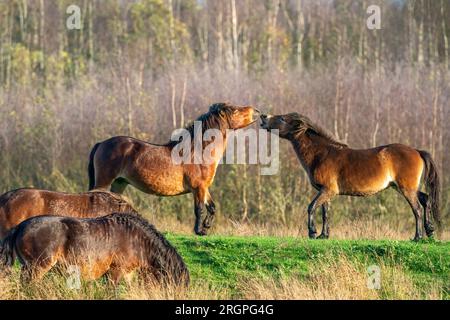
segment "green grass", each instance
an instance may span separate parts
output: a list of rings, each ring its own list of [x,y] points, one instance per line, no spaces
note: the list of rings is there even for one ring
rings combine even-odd
[[[356,261],[368,266],[382,262],[385,266],[399,266],[419,285],[426,285],[429,280],[440,281],[444,286],[444,296],[448,299],[450,290],[450,242],[427,241],[416,243],[410,241],[370,240],[312,240],[291,238],[269,237],[244,237],[214,236],[202,237],[167,234],[167,238],[174,245],[185,260],[195,281],[204,281],[228,287],[233,290],[238,283],[247,277],[269,277],[278,278],[284,275],[296,275],[300,277],[305,277],[313,271],[317,263],[337,259],[344,256],[351,261]]]
[[[302,238],[273,237],[214,236],[202,237],[167,233],[166,237],[175,246],[186,262],[191,274],[191,285],[188,291],[181,292],[152,287],[148,289],[135,281],[130,285],[123,281],[118,288],[113,288],[105,277],[96,281],[82,281],[82,290],[69,290],[66,285],[67,273],[49,272],[43,281],[35,284],[22,286],[20,282],[20,267],[18,262],[12,275],[0,280],[0,298],[14,299],[120,299],[132,297],[158,299],[190,298],[198,299],[210,298],[223,299],[273,296],[282,298],[299,297],[335,298],[386,299],[450,299],[450,242],[428,241],[417,243],[409,241],[374,240],[310,240]],[[372,265],[378,265],[381,270],[381,290],[374,291],[367,288],[367,268]]]

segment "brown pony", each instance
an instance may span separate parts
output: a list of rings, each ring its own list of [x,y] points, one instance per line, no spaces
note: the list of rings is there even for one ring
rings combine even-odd
[[[364,196],[372,195],[391,186],[395,187],[407,200],[413,211],[416,223],[416,228],[414,240],[422,239],[422,223],[421,204],[425,212],[424,217],[424,225],[427,236],[431,237],[434,229],[430,216],[431,210],[438,227],[440,223],[439,208],[439,179],[436,168],[431,156],[428,152],[419,150],[400,144],[393,144],[362,150],[351,149],[347,145],[335,140],[332,135],[313,123],[306,117],[297,113],[290,113],[285,115],[261,115],[261,127],[270,130],[279,129],[279,136],[290,141],[303,167],[306,171],[312,185],[318,192],[308,208],[308,229],[310,238],[316,238],[316,229],[314,223],[314,212],[317,207],[322,207],[323,226],[320,238],[329,238],[329,232],[327,212],[330,200],[337,195]],[[431,196],[419,190],[422,175]]]
[[[22,264],[22,276],[25,281],[40,280],[56,263],[65,266],[76,266],[84,279],[93,280],[107,274],[116,285],[122,277],[130,275],[135,270],[160,282],[181,285],[189,285],[189,272],[182,258],[166,239],[149,223],[137,214],[115,213],[104,217],[82,219],[58,216],[40,216],[29,219],[21,223],[8,234],[0,248],[0,260],[3,268],[11,267],[16,256]]]
[[[259,111],[250,106],[241,107],[223,103],[218,103],[210,106],[208,113],[202,115],[196,120],[202,123],[202,133],[209,129],[218,129],[222,133],[223,143],[213,150],[213,163],[194,163],[196,162],[176,164],[172,158],[172,150],[179,142],[172,141],[164,145],[158,145],[123,136],[113,137],[105,141],[96,144],[90,153],[89,170],[90,189],[106,189],[111,188],[112,192],[122,193],[127,185],[131,184],[143,192],[163,196],[174,196],[193,192],[195,211],[195,233],[199,235],[205,235],[212,224],[215,212],[215,205],[208,190],[213,181],[217,166],[225,150],[226,145],[227,131],[245,127],[257,121],[253,119],[254,113]],[[192,139],[192,145],[194,145],[194,124],[186,128]],[[207,210],[207,215],[201,224],[202,214],[205,205]],[[202,152],[207,144],[202,143]]]
[[[35,189],[28,189],[24,188],[7,192],[0,196],[0,240],[4,238],[9,230],[28,218],[41,215],[57,215],[75,217],[95,217],[104,216],[116,212],[136,212],[132,206],[127,202],[123,196],[104,191],[93,191],[85,193],[75,194],[66,193]]]

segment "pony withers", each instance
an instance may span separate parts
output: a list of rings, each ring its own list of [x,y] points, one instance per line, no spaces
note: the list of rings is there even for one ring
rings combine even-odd
[[[427,236],[432,237],[434,228],[431,218],[431,212],[438,227],[440,223],[439,204],[439,177],[436,170],[436,166],[429,152],[419,150],[400,144],[393,144],[362,150],[351,149],[347,145],[336,140],[325,130],[314,124],[306,117],[297,113],[290,113],[285,115],[261,115],[261,127],[270,130],[275,129],[279,130],[279,136],[290,141],[302,165],[308,174],[311,184],[318,192],[308,208],[308,229],[310,238],[315,238],[317,233],[314,222],[314,210],[321,206],[323,223],[322,232],[319,238],[329,238],[329,231],[327,211],[330,200],[336,195],[365,196],[373,195],[391,186],[400,192],[410,205],[414,214],[416,225],[414,240],[422,239],[423,234],[422,230],[424,225]],[[422,175],[429,194],[419,191]],[[421,205],[424,209],[423,224],[422,220]]]
[[[90,153],[89,172],[90,189],[109,189],[113,192],[122,193],[129,183],[145,193],[163,196],[174,196],[193,192],[195,209],[195,233],[204,236],[212,225],[216,209],[214,202],[208,190],[213,181],[217,166],[225,151],[228,131],[245,127],[256,121],[253,117],[258,110],[250,106],[241,107],[223,103],[218,103],[211,106],[206,114],[201,115],[197,120],[201,122],[202,133],[209,129],[217,129],[221,131],[223,138],[222,143],[213,150],[213,161],[208,163],[192,161],[179,164],[175,163],[172,158],[172,150],[180,141],[172,141],[164,145],[158,145],[123,136],[114,137],[96,144]],[[194,134],[194,124],[186,128],[192,138]],[[206,217],[201,221],[205,206],[207,213]],[[206,147],[208,143],[203,143],[202,152]],[[193,145],[196,139],[191,139]]]
[[[104,216],[116,212],[136,212],[123,196],[105,191],[93,191],[85,193],[74,194],[35,189],[24,189],[10,191],[0,196],[0,240],[4,238],[8,231],[23,221],[34,216],[45,215],[56,215],[83,218]]]
[[[54,265],[76,267],[84,279],[92,281],[106,274],[115,285],[124,277],[128,278],[136,270],[147,280],[155,280],[162,284],[171,284],[187,286],[189,282],[189,272],[183,260],[174,247],[148,222],[137,214],[125,213],[115,213],[107,216],[96,218],[79,218],[56,216],[40,216],[29,219],[21,223],[8,234],[0,248],[0,257],[3,268],[11,267],[16,257],[22,265],[22,279],[27,282],[41,279]]]

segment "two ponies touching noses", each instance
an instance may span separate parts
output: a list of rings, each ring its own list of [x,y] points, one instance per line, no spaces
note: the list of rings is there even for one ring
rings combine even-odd
[[[145,193],[163,196],[174,196],[189,193],[193,193],[195,221],[194,230],[197,235],[206,235],[214,220],[216,208],[208,189],[213,182],[217,166],[225,151],[228,131],[240,129],[255,123],[259,110],[251,106],[236,106],[224,102],[210,106],[209,111],[196,119],[202,123],[202,133],[209,129],[219,129],[223,136],[223,144],[214,149],[214,163],[197,163],[193,161],[176,165],[171,158],[172,150],[180,141],[172,141],[162,145],[145,142],[131,137],[117,136],[96,144],[91,151],[89,159],[89,193],[73,194],[34,189],[17,189],[0,196],[0,255],[0,267],[11,268],[16,258],[22,263],[22,276],[27,280],[40,279],[55,265],[66,263],[79,266],[81,275],[87,279],[96,279],[107,274],[115,284],[137,271],[160,282],[187,286],[189,282],[189,272],[182,258],[171,244],[149,222],[142,218],[121,194],[129,183]],[[363,150],[352,149],[306,117],[297,113],[282,115],[260,115],[261,127],[267,130],[277,130],[280,137],[290,141],[317,194],[308,207],[308,233],[310,238],[329,238],[328,207],[332,198],[338,195],[357,196],[370,196],[392,186],[408,201],[414,214],[416,226],[414,240],[420,240],[423,236],[423,228],[428,237],[432,237],[435,230],[434,222],[440,227],[439,200],[439,178],[434,161],[429,153],[400,144],[391,144]],[[317,208],[321,208],[323,224],[321,233],[318,237],[313,216]],[[194,124],[185,127],[193,138]],[[427,193],[420,191],[421,179],[426,187]]]

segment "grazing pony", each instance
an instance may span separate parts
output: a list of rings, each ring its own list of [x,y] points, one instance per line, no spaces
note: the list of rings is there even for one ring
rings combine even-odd
[[[3,267],[10,267],[17,256],[22,265],[22,276],[25,281],[40,280],[57,263],[68,266],[76,266],[79,270],[82,277],[87,280],[94,280],[105,274],[109,275],[114,284],[118,283],[122,277],[129,275],[135,270],[139,270],[143,275],[152,277],[161,283],[173,283],[177,285],[187,285],[189,281],[189,272],[181,257],[165,238],[148,222],[137,214],[114,213],[110,215],[98,218],[78,218],[55,216],[39,216],[26,220],[10,231],[0,248],[0,260]]]
[[[312,185],[318,192],[308,208],[308,229],[310,238],[316,238],[316,229],[314,223],[314,212],[317,207],[322,207],[323,226],[320,238],[329,238],[329,232],[327,212],[330,200],[337,195],[362,196],[368,196],[392,186],[402,194],[411,207],[415,218],[416,226],[414,240],[422,239],[422,220],[421,205],[424,210],[424,226],[427,236],[432,237],[434,228],[430,215],[432,211],[435,222],[440,225],[439,205],[439,179],[435,164],[428,152],[419,150],[400,144],[393,144],[362,150],[351,149],[346,145],[336,140],[327,131],[312,123],[310,119],[297,113],[290,113],[285,115],[261,115],[261,127],[270,130],[279,129],[279,136],[290,141],[303,167],[306,171]],[[429,195],[419,190],[422,176],[429,191]]]
[[[82,218],[104,216],[116,212],[136,212],[132,206],[127,202],[123,196],[105,191],[95,191],[84,193],[74,194],[44,190],[23,188],[7,192],[0,196],[0,240],[4,238],[9,230],[28,218],[41,215],[58,215]]]
[[[177,163],[173,160],[172,149],[184,141],[172,141],[164,145],[158,145],[123,136],[117,136],[96,144],[90,153],[89,168],[89,189],[104,189],[111,188],[111,192],[122,193],[129,183],[145,193],[163,196],[174,196],[193,192],[195,208],[195,225],[194,230],[197,235],[206,235],[207,229],[211,227],[215,212],[215,205],[208,189],[212,183],[215,175],[217,166],[225,151],[228,131],[243,128],[256,121],[253,117],[258,110],[250,106],[241,107],[223,103],[211,105],[208,112],[200,116],[197,121],[201,122],[201,133],[209,129],[215,129],[221,132],[223,144],[218,143],[211,153],[213,162],[193,161]],[[197,139],[194,123],[186,128],[191,138],[192,149]],[[205,205],[207,210],[207,214],[202,224],[202,215]],[[204,140],[201,146],[203,153],[208,144]]]

